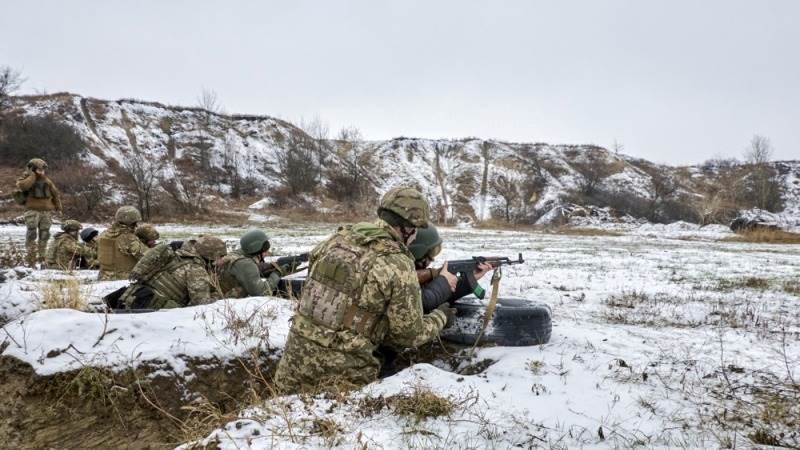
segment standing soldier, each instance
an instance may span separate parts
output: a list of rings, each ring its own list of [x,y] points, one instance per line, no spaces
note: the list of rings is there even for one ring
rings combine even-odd
[[[168,243],[162,243],[150,250],[132,270],[137,281],[125,289],[118,301],[107,296],[106,301],[112,308],[123,307],[129,309],[160,309],[193,306],[208,303],[215,298],[219,298],[219,294],[213,285],[209,274],[227,253],[226,245],[221,239],[211,236],[204,236],[195,241],[186,241],[178,250],[173,250]]]
[[[272,271],[266,279],[262,279],[259,264],[264,262],[264,257],[269,255],[270,243],[267,235],[263,231],[254,229],[247,232],[240,238],[240,248],[226,256],[218,267],[220,289],[225,298],[241,298],[249,296],[271,296],[280,279],[279,270]]]
[[[83,226],[76,220],[67,220],[61,226],[62,232],[58,233],[48,247],[46,262],[47,267],[51,269],[71,270],[83,267],[91,267],[94,263],[94,259],[95,253],[88,247],[78,242],[78,233]]]
[[[99,274],[98,279],[102,281],[127,279],[132,268],[148,249],[134,233],[137,223],[142,220],[138,210],[131,206],[123,206],[118,209],[115,215],[115,222],[97,237],[98,247]]]
[[[368,384],[377,378],[381,363],[373,353],[380,344],[395,348],[416,347],[432,340],[454,320],[455,311],[445,304],[427,315],[423,315],[419,285],[407,245],[413,242],[418,228],[427,227],[429,212],[428,203],[418,191],[412,188],[395,188],[385,194],[378,209],[379,220],[374,223],[361,223],[344,227],[311,251],[309,276],[300,298],[298,310],[293,320],[284,353],[278,365],[275,380],[278,389],[285,393],[309,390],[337,383],[353,386]]]
[[[45,161],[35,157],[29,161],[21,178],[17,180],[16,185],[21,194],[22,200],[21,202],[27,209],[24,215],[27,231],[26,236],[27,264],[33,268],[37,262],[44,263],[52,222],[51,211],[56,210],[60,212],[63,210],[60,198],[60,193],[51,180],[44,174],[48,166]],[[38,249],[37,246],[37,232],[38,234]]]
[[[145,244],[148,248],[152,248],[156,246],[157,242],[160,237],[160,234],[154,226],[150,224],[141,224],[136,227],[135,234],[140,241]]]

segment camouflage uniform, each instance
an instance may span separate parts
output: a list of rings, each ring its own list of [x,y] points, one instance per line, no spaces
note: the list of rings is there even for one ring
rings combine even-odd
[[[72,270],[76,268],[87,267],[91,267],[94,263],[95,252],[86,246],[79,243],[77,239],[77,233],[81,227],[79,222],[72,220],[68,220],[62,226],[63,232],[58,233],[54,238],[53,242],[49,245],[46,258],[46,263],[47,267],[53,269]]]
[[[193,241],[184,242],[181,247],[173,252],[166,243],[155,247],[149,252],[164,251],[169,252],[169,257],[165,259],[165,265],[154,273],[147,275],[145,279],[131,285],[122,295],[121,300],[127,308],[140,309],[163,309],[198,305],[209,303],[213,300],[220,297],[218,291],[214,288],[207,269],[210,265],[198,249],[202,242],[202,237],[200,244]],[[133,270],[134,273],[146,272],[137,265]],[[136,302],[137,297],[147,298],[144,302]],[[142,296],[142,290],[148,291]],[[147,255],[142,261],[147,260]]]
[[[52,224],[51,211],[55,210],[62,211],[62,205],[59,191],[48,177],[36,174],[32,169],[44,169],[48,166],[42,159],[32,159],[22,177],[17,180],[16,187],[24,193],[25,199],[24,205],[26,209],[24,217],[27,230],[26,235],[27,264],[32,267],[37,261],[44,262],[47,249],[47,243],[50,237],[50,228]]]
[[[250,296],[268,296],[272,295],[280,279],[280,274],[276,271],[272,272],[267,279],[262,279],[258,264],[259,256],[244,256],[241,251],[234,251],[224,258],[218,269],[219,287],[225,298],[242,298]]]
[[[99,235],[97,239],[98,245],[98,256],[100,271],[98,277],[100,281],[127,279],[132,268],[149,248],[134,234],[135,226],[119,223],[115,223]]]
[[[414,269],[412,256],[395,230],[383,219],[373,223],[362,223],[345,227],[313,250],[310,256],[310,268],[308,280],[302,292],[298,311],[294,318],[283,356],[279,362],[275,378],[276,386],[284,393],[299,391],[332,383],[363,385],[376,380],[381,364],[373,353],[379,345],[388,345],[395,348],[416,347],[435,338],[447,322],[447,315],[439,309],[423,316],[419,285]]]

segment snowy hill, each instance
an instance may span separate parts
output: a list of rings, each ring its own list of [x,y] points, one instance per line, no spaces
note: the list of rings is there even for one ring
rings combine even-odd
[[[419,186],[429,198],[440,221],[481,221],[503,212],[534,221],[546,214],[567,194],[597,177],[604,188],[644,199],[652,198],[653,174],[668,176],[678,184],[684,202],[696,195],[696,185],[708,174],[699,167],[680,168],[659,165],[612,152],[593,145],[580,146],[516,143],[470,138],[457,140],[397,138],[387,141],[359,142],[360,147],[372,153],[378,164],[372,184],[378,194],[397,184],[410,182]],[[133,100],[106,101],[69,94],[15,97],[13,108],[26,115],[52,115],[72,126],[89,146],[87,162],[114,175],[133,154],[145,154],[148,159],[165,161],[155,169],[164,177],[184,185],[199,176],[212,177],[214,192],[223,196],[233,189],[231,179],[235,176],[256,186],[256,195],[267,195],[268,190],[280,185],[278,159],[296,137],[308,138],[304,131],[291,123],[267,116],[222,115],[197,108],[178,107]],[[800,161],[775,162],[786,189],[786,214],[800,218]],[[336,166],[338,156],[332,153],[328,163]]]

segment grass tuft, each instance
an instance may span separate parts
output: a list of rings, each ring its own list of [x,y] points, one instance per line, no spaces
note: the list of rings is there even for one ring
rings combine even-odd
[[[81,297],[79,280],[75,278],[70,278],[63,280],[55,280],[45,284],[42,288],[41,293],[41,301],[43,309],[67,309],[84,310],[87,304]]]
[[[738,232],[736,236],[724,239],[724,241],[735,242],[760,243],[785,244],[800,244],[800,234],[788,232],[780,230],[758,229]]]

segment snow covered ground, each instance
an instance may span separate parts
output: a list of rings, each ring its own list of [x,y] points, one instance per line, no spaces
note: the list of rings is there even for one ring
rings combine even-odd
[[[250,407],[199,443],[223,449],[366,448],[708,448],[752,446],[754,442],[800,446],[797,423],[800,393],[800,255],[797,246],[718,242],[728,232],[679,225],[631,229],[622,236],[578,236],[493,230],[443,229],[444,251],[439,260],[465,258],[474,255],[524,255],[527,264],[505,268],[500,295],[527,298],[551,305],[555,316],[552,340],[544,346],[483,348],[416,365],[346,396],[278,397]],[[253,347],[282,348],[291,314],[290,302],[275,297],[223,302],[201,307],[139,315],[102,315],[63,310],[38,310],[37,288],[51,278],[70,276],[48,271],[26,274],[0,284],[0,311],[15,302],[19,318],[5,326],[0,336],[4,355],[20,358],[42,375],[87,364],[114,369],[160,358],[173,373],[190,377],[182,360],[199,355],[230,359]],[[267,230],[279,255],[305,251],[336,228],[332,226],[270,224]],[[429,390],[451,401],[450,414],[419,420],[402,415],[386,398]],[[161,227],[169,239],[216,231],[232,242],[243,230],[172,225]],[[118,285],[90,282],[90,272],[80,275],[82,288],[97,298]],[[246,335],[225,325],[229,316],[258,318],[256,326]],[[22,239],[21,230],[0,228],[3,238]]]

